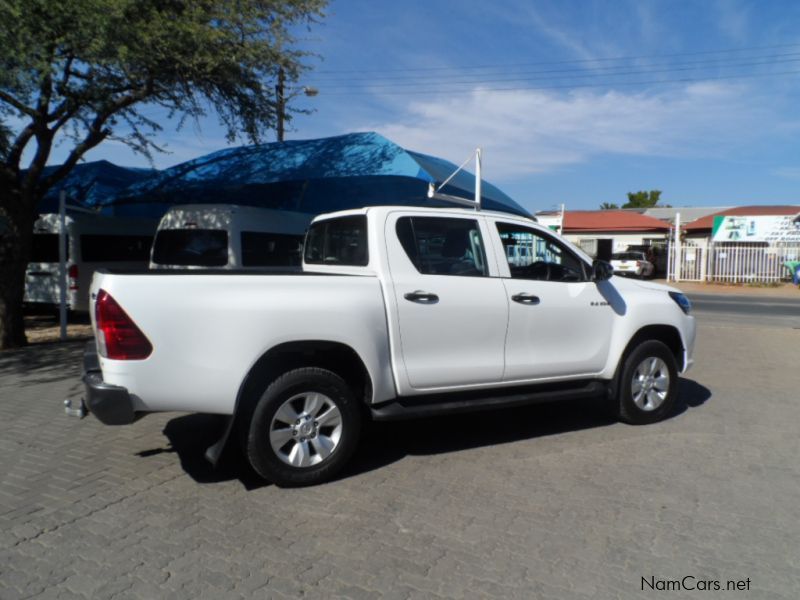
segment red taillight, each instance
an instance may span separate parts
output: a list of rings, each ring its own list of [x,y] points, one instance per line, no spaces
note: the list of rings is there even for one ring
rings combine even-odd
[[[152,346],[146,337],[114,299],[104,290],[100,290],[97,297],[95,308],[98,350],[102,357],[117,360],[139,360],[147,358],[152,353]]]
[[[74,291],[79,289],[78,282],[79,271],[78,270],[78,266],[73,264],[69,267],[68,272],[68,290]]]

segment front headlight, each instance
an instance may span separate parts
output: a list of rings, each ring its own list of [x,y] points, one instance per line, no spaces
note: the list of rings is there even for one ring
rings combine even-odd
[[[685,314],[689,315],[691,311],[691,303],[687,296],[682,293],[678,292],[669,292],[670,297],[675,301]]]

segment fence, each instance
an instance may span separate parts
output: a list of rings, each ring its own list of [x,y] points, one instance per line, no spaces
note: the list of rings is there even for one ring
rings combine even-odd
[[[677,247],[673,243],[669,249],[669,267],[668,279],[690,281],[716,281],[734,283],[768,283],[791,279],[791,273],[784,263],[800,260],[800,245],[713,244],[709,247],[685,245]]]

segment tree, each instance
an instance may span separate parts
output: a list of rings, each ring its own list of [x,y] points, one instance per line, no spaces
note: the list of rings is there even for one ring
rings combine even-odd
[[[0,160],[4,160],[10,148],[10,142],[11,132],[8,128],[4,123],[0,122]]]
[[[601,211],[602,210],[606,210],[619,209],[618,205],[613,203],[603,202],[600,206]]]
[[[153,138],[162,129],[147,113],[159,107],[182,126],[187,119],[197,119],[210,111],[217,114],[230,140],[241,138],[256,142],[275,126],[278,109],[274,83],[279,70],[288,82],[297,81],[306,54],[296,49],[289,29],[311,24],[322,16],[325,0],[0,0],[0,118],[11,130],[0,168],[0,222],[7,224],[0,240],[0,349],[26,343],[21,310],[26,265],[30,254],[36,205],[49,189],[66,176],[86,152],[106,140],[117,140],[147,156],[160,149]],[[55,143],[68,144],[69,153],[63,165],[45,175],[43,171]]]
[[[639,191],[634,193],[630,192],[627,194],[628,202],[621,208],[647,208],[654,207],[657,205],[660,198],[661,190],[652,190],[650,191]]]

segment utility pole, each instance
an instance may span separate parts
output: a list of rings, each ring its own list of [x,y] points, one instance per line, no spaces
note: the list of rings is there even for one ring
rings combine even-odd
[[[67,281],[66,262],[68,257],[66,245],[67,241],[66,224],[66,189],[61,189],[59,193],[59,234],[58,238],[59,248],[59,312],[60,334],[60,341],[65,341],[67,338],[67,297],[66,299]]]
[[[284,142],[285,99],[285,91],[284,87],[285,83],[285,73],[283,67],[279,67],[278,75],[278,79],[276,87],[277,128],[277,142]]]

